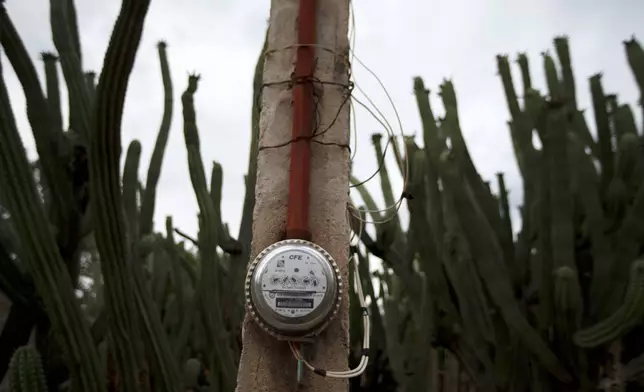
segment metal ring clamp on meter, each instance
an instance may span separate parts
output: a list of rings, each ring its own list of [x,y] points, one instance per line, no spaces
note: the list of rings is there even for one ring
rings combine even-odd
[[[250,265],[245,282],[246,305],[254,320],[266,331],[277,338],[286,339],[311,337],[321,332],[338,312],[341,300],[343,286],[338,266],[329,253],[319,246],[311,242],[303,240],[284,240],[271,245],[262,251]]]

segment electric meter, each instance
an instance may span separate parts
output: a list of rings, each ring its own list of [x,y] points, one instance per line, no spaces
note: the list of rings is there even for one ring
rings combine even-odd
[[[246,305],[251,315],[262,328],[277,338],[287,339],[311,337],[321,332],[328,324],[338,311],[340,304],[343,286],[338,266],[329,253],[319,246],[311,242],[303,240],[284,240],[271,245],[262,251],[250,265],[245,282]]]

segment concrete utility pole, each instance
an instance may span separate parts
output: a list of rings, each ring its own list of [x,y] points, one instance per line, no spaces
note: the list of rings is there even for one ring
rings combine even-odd
[[[346,210],[349,199],[349,103],[347,98],[349,78],[348,49],[348,26],[349,0],[318,0],[316,7],[316,46],[309,49],[315,51],[314,76],[315,99],[312,132],[321,134],[295,143],[310,143],[311,155],[309,217],[308,225],[312,241],[326,249],[334,258],[340,267],[343,282],[348,282],[348,259],[350,232]],[[289,197],[290,163],[294,105],[293,90],[288,83],[294,73],[297,54],[299,3],[313,0],[272,0],[271,5],[268,41],[263,77],[264,84],[260,120],[260,134],[253,230],[252,257],[268,246],[285,238],[287,207]],[[323,392],[347,391],[348,381],[321,377],[305,370],[302,385],[297,383],[296,362],[286,342],[277,340],[259,328],[247,314],[243,329],[243,347],[239,367],[237,392],[279,392],[296,391]],[[315,367],[331,370],[348,370],[348,295],[344,289],[340,312],[331,324],[316,340],[315,345],[308,345],[305,355]]]

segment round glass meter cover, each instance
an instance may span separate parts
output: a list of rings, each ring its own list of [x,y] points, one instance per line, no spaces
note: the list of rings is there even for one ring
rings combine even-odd
[[[280,315],[291,318],[303,317],[309,314],[319,307],[326,294],[327,286],[327,278],[321,261],[308,252],[296,250],[288,250],[277,254],[267,262],[261,276],[261,293],[264,299],[271,309]]]

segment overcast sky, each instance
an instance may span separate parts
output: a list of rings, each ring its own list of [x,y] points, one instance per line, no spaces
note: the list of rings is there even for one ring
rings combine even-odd
[[[448,2],[420,0],[354,0],[356,41],[355,53],[382,81],[391,95],[402,118],[404,131],[409,134],[420,131],[420,123],[412,90],[412,76],[423,76],[428,88],[435,91],[443,78],[452,78],[456,87],[463,130],[478,169],[486,179],[492,179],[496,171],[506,171],[513,204],[521,203],[520,185],[506,124],[508,116],[500,80],[496,73],[495,54],[507,53],[515,57],[518,51],[526,51],[531,59],[533,81],[540,87],[544,86],[540,52],[552,49],[552,38],[560,33],[569,35],[580,106],[589,108],[587,114],[592,126],[587,77],[602,70],[605,91],[619,93],[621,100],[636,105],[639,96],[625,58],[622,41],[634,34],[644,42],[644,0],[487,0],[452,0]],[[156,45],[157,40],[166,39],[176,99],[173,123],[160,182],[155,220],[157,229],[162,229],[165,215],[172,215],[177,226],[190,233],[196,233],[196,202],[190,183],[181,123],[180,95],[185,88],[188,72],[196,71],[203,75],[196,101],[204,161],[208,172],[214,159],[224,166],[223,216],[236,234],[241,214],[248,155],[253,68],[262,44],[269,14],[270,0],[153,0],[127,95],[123,128],[123,152],[134,137],[143,143],[141,178],[144,178],[162,115],[163,95]],[[76,0],[85,69],[99,70],[120,2],[99,0]],[[48,0],[8,0],[6,6],[40,72],[39,51],[54,51],[49,26]],[[357,110],[358,149],[353,172],[361,179],[368,176],[377,168],[369,135],[384,130],[362,110]],[[23,140],[31,158],[35,158],[33,139],[25,115],[23,93],[4,55],[5,75]],[[372,77],[359,65],[354,64],[355,80],[393,124],[395,119],[385,94]],[[377,179],[370,187],[379,200],[379,187]],[[642,111],[636,108],[639,125]],[[434,96],[435,110],[441,111]]]

